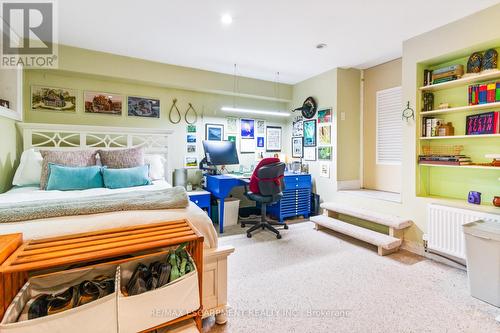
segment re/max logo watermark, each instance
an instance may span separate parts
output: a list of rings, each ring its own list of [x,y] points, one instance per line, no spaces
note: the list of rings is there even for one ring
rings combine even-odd
[[[31,2],[11,1],[2,0],[0,3],[2,23],[1,55],[0,67],[5,68],[15,68],[21,66],[31,68],[57,68],[58,66],[56,17],[57,15],[55,0],[35,0]]]

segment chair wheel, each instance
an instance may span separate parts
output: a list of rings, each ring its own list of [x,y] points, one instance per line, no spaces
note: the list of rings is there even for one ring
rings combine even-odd
[[[243,223],[241,223],[241,227],[244,228],[245,228],[246,225]]]
[[[251,238],[252,237],[251,233],[247,233],[247,238]]]
[[[262,226],[262,230],[266,229],[264,228],[266,227]]]
[[[277,239],[281,239],[282,238],[280,234],[277,234],[276,237]]]
[[[286,224],[284,224],[284,229],[287,230],[288,229],[288,225]]]

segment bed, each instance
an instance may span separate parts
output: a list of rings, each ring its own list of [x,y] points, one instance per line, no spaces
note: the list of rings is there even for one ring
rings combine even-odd
[[[206,316],[215,314],[218,324],[226,321],[225,311],[227,303],[227,258],[235,249],[231,247],[219,247],[217,241],[217,233],[206,213],[191,202],[186,208],[168,209],[116,211],[95,214],[54,217],[8,223],[0,223],[0,234],[22,233],[24,240],[58,236],[66,234],[86,232],[119,227],[152,223],[186,218],[204,235],[204,258],[203,305]],[[167,162],[164,165],[166,178],[171,174],[168,164],[168,138],[172,131],[160,129],[138,129],[67,125],[37,124],[21,123],[24,149],[49,150],[114,149],[137,147],[143,147],[146,154],[162,154]],[[74,198],[98,198],[115,193],[133,193],[138,188],[129,188],[115,189],[99,188],[77,191],[45,191],[34,186],[16,187],[0,195],[0,204],[30,202],[41,200],[70,200]],[[140,187],[141,191],[154,191],[172,187],[167,179],[155,180],[152,185]]]

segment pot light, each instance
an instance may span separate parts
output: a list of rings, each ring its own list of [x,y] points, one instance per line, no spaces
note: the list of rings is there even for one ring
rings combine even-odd
[[[231,15],[227,13],[221,16],[221,20],[222,24],[226,25],[230,25],[231,24],[233,20]]]
[[[223,111],[237,113],[251,114],[266,115],[284,117],[289,117],[291,113],[285,112],[274,111],[266,110],[262,110],[248,109],[224,106],[220,109]]]
[[[319,43],[321,44],[317,44],[316,47],[318,49],[323,49],[327,47],[328,45],[324,43]]]

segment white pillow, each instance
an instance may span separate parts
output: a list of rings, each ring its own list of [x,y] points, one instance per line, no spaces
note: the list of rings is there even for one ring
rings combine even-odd
[[[166,160],[163,156],[159,155],[145,155],[144,158],[144,162],[145,164],[149,164],[149,177],[153,180],[157,180],[164,179],[165,173],[165,167],[164,162],[165,164]]]
[[[34,149],[30,149],[23,152],[21,156],[19,167],[18,167],[14,176],[12,184],[15,186],[38,185],[40,184],[40,180],[42,169],[42,163],[43,159],[40,152],[34,150]]]

